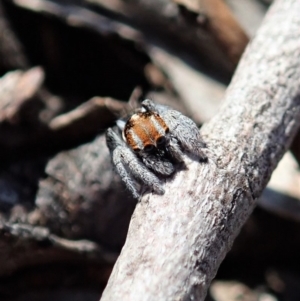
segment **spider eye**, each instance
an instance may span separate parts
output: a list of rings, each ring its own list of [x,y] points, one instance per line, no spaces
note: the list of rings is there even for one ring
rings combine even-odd
[[[151,144],[149,144],[144,147],[144,151],[149,152],[151,152],[154,148],[155,147]]]
[[[159,145],[161,145],[165,143],[166,142],[166,138],[163,136],[159,137],[156,141],[156,144]]]

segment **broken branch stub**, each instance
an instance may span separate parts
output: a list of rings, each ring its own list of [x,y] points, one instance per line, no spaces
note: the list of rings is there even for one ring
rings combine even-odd
[[[137,206],[131,221],[126,243],[114,268],[101,300],[131,300],[155,301],[164,300],[204,300],[209,285],[238,232],[253,209],[259,196],[266,185],[274,168],[291,143],[299,127],[300,117],[300,35],[300,2],[295,0],[279,0],[274,2],[254,40],[247,48],[228,90],[222,107],[217,115],[208,123],[204,125],[201,132],[208,146],[207,151],[208,163],[199,163],[187,158],[187,170],[180,171],[165,183],[166,194],[162,196],[146,194]]]

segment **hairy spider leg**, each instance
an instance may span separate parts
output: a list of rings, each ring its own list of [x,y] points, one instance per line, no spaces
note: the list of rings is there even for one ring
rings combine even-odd
[[[110,128],[106,131],[106,139],[108,147],[112,155],[112,159],[116,169],[119,174],[121,178],[125,183],[128,189],[131,191],[135,198],[139,198],[140,195],[136,187],[138,183],[133,179],[136,179],[147,186],[152,188],[156,193],[160,194],[164,194],[164,190],[162,184],[159,179],[144,166],[129,148],[125,144],[119,136]]]

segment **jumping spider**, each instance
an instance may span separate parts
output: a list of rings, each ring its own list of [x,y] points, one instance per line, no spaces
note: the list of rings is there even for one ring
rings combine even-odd
[[[193,121],[179,112],[166,106],[154,104],[151,100],[147,99],[142,102],[142,107],[127,120],[127,122],[118,121],[117,124],[122,133],[123,140],[111,127],[106,131],[106,141],[111,154],[114,166],[124,182],[135,198],[139,198],[140,194],[139,189],[139,184],[143,184],[158,194],[164,194],[164,189],[162,183],[159,178],[161,176],[170,176],[175,170],[175,165],[183,161],[184,156],[182,151],[187,151],[198,156],[202,161],[207,159],[201,149],[206,146],[200,135],[199,130]]]

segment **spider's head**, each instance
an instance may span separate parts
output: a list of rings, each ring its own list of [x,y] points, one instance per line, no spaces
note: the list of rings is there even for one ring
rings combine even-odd
[[[150,111],[142,111],[131,116],[125,125],[123,132],[123,138],[132,149],[133,151],[138,152],[142,151],[147,152],[151,152],[162,147],[166,142],[166,135],[169,131],[168,127],[162,118],[156,112]]]

